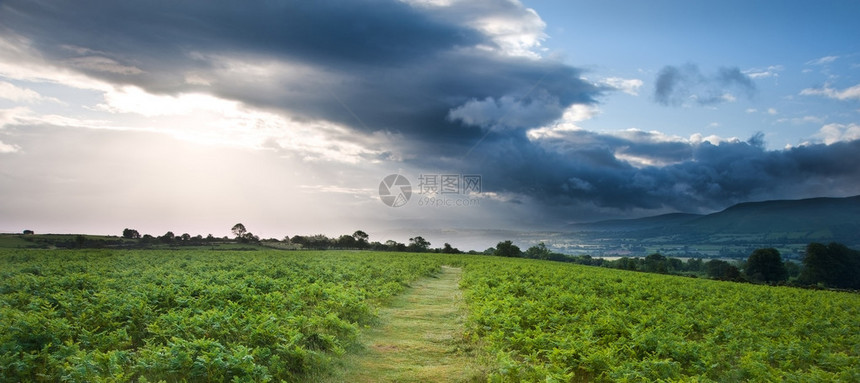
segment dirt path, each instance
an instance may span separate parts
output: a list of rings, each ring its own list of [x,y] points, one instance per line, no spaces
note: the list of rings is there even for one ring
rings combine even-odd
[[[415,281],[408,290],[393,299],[390,305],[380,310],[381,325],[366,329],[362,339],[366,348],[346,357],[343,369],[335,374],[330,381],[337,382],[463,382],[484,380],[473,353],[463,349],[467,346],[462,340],[463,322],[465,318],[465,308],[458,286],[462,269],[443,266],[440,275]]]

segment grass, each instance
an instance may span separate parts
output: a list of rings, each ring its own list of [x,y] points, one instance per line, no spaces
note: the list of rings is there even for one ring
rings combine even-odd
[[[32,242],[25,240],[25,236],[18,234],[0,234],[0,248],[21,248],[36,247],[37,245]]]
[[[330,382],[473,382],[486,380],[486,374],[479,361],[483,360],[462,337],[466,312],[461,293],[458,288],[462,269],[443,266],[440,274],[413,282],[408,290],[393,299],[380,312],[380,321],[376,326],[363,330],[362,340],[363,348],[345,356],[340,369],[322,381]]]

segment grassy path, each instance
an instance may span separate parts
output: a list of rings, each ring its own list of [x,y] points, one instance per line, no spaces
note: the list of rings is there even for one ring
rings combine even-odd
[[[472,352],[463,349],[468,346],[462,340],[463,322],[465,318],[465,308],[458,286],[462,269],[443,266],[440,274],[414,282],[408,290],[393,299],[391,303],[380,311],[380,325],[367,329],[362,340],[365,348],[347,356],[342,370],[331,377],[331,382],[460,382],[479,381],[484,379],[479,366]]]

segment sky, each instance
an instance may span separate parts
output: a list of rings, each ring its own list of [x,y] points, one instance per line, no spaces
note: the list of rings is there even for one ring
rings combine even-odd
[[[860,3],[847,1],[682,1],[416,0],[284,1],[92,1],[2,0],[0,12],[0,232],[120,234],[125,227],[154,235],[172,232],[224,236],[237,221],[262,238],[317,234],[338,235],[362,229],[379,241],[429,233],[432,246],[441,246],[445,233],[479,229],[524,231],[561,230],[573,223],[681,212],[711,213],[744,201],[860,195],[860,34]]]

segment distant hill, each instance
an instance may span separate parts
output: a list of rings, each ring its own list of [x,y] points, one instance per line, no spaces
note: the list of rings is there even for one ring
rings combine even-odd
[[[779,236],[788,238],[845,241],[856,243],[860,242],[860,196],[841,198],[816,198],[796,200],[782,200],[742,203],[730,207],[722,211],[706,215],[675,213],[628,220],[614,220],[572,225],[570,229],[583,232],[626,233],[636,237],[652,235],[708,236],[729,235]]]
[[[817,198],[797,200],[780,200],[737,204],[717,213],[704,216],[687,223],[690,227],[706,232],[741,233],[796,232],[804,232],[820,230],[827,228],[837,230],[860,227],[860,196],[843,198]]]

